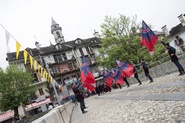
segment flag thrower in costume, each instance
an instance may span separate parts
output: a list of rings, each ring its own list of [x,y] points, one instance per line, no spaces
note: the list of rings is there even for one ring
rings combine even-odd
[[[117,70],[113,68],[111,68],[112,76],[116,84],[124,84],[123,78],[124,76],[119,69]]]
[[[131,64],[117,60],[116,59],[116,63],[118,67],[122,73],[123,74],[127,77],[132,77],[134,73],[134,66]]]
[[[91,91],[91,92],[95,90],[95,83],[96,85],[94,77],[87,62],[85,57],[83,57],[82,60],[81,76],[81,82],[82,82],[84,87]]]
[[[112,87],[112,83],[113,77],[110,75],[113,74],[109,71],[104,69],[103,71],[104,71],[103,79],[106,84],[106,86],[111,87]]]
[[[152,53],[154,49],[154,46],[156,42],[158,39],[158,38],[154,33],[143,20],[142,23],[142,32],[141,43],[140,41],[141,45],[142,45],[147,47],[150,53]]]

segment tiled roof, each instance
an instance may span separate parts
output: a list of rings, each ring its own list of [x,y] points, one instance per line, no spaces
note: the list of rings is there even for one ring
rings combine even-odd
[[[33,56],[33,57],[38,56],[39,56],[40,53],[39,52],[36,48],[31,49],[32,48],[28,48],[25,50],[29,51],[27,52]],[[14,61],[15,61],[15,59],[16,53],[14,52],[10,52],[12,53],[7,53],[7,58],[9,62]],[[18,60],[24,59],[23,58],[23,51],[20,51],[19,54]],[[30,49],[31,50],[32,53],[30,53]]]
[[[172,30],[168,31],[170,32],[170,37],[171,37],[178,34],[179,33],[184,30],[185,30],[185,26],[182,26],[181,22],[180,24],[179,24],[176,26],[170,29]]]
[[[56,46],[57,45],[52,45],[44,47],[40,47],[40,50],[38,50],[35,48],[27,48],[27,50],[31,56],[32,55],[34,57],[41,55],[42,55],[46,54],[44,55],[60,52],[64,52],[70,50],[71,50],[72,46],[74,48],[79,48],[85,46],[95,45],[99,45],[101,42],[99,38],[94,37],[92,38],[84,39],[80,39],[78,38],[75,40],[70,41],[62,43],[63,44],[58,44],[62,46],[62,48],[61,49],[57,49]],[[11,53],[7,53],[7,59],[9,62],[16,61],[15,56],[16,56],[15,54],[17,53],[13,52]],[[20,51],[19,54],[18,60],[22,60],[23,58],[23,51]],[[81,40],[81,43],[76,43],[77,40]],[[29,52],[31,49],[32,54]],[[96,40],[96,42],[92,42],[94,41]]]

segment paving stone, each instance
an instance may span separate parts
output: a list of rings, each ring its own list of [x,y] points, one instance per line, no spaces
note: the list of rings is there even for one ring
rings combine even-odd
[[[84,118],[86,122],[91,123],[167,123],[165,122],[172,123],[185,123],[185,101],[184,103],[185,97],[185,76],[181,76],[179,77],[177,72],[175,73],[156,78],[154,78],[154,82],[150,84],[146,81],[140,86],[137,84],[131,85],[130,88],[123,87],[122,89],[115,89],[110,92],[104,94],[99,96],[97,95],[85,99],[86,106],[88,107],[88,113],[84,114],[84,115],[73,118],[73,123],[80,118]],[[72,117],[77,114],[82,112],[74,111]]]

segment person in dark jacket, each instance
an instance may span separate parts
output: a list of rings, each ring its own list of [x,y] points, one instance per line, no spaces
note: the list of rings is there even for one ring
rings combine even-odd
[[[139,78],[137,71],[137,68],[135,64],[134,69],[134,76],[137,80],[139,83],[140,86],[142,83]]]
[[[100,82],[96,83],[96,89],[95,87],[96,95],[97,93],[99,97],[100,95],[100,83],[98,83]]]
[[[127,86],[128,87],[130,87],[130,85],[126,77],[123,78],[123,79]]]
[[[161,42],[166,48],[167,50],[168,48],[168,53],[170,57],[172,62],[176,65],[178,69],[180,74],[178,75],[180,76],[185,74],[184,68],[183,67],[179,62],[178,58],[176,54],[176,49],[173,47],[169,45],[171,44],[167,43],[164,43],[163,41]]]
[[[149,83],[152,83],[153,81],[152,77],[150,76],[148,67],[148,63],[144,61],[146,60],[142,59],[141,60],[141,64],[140,62],[139,66],[142,66],[143,69],[146,77],[148,77],[150,81]]]
[[[78,81],[75,85],[73,82],[72,89],[75,95],[76,100],[80,103],[80,107],[83,114],[87,112],[88,111],[83,110],[88,107],[85,107],[84,98],[83,94],[82,93],[78,88],[80,85]]]

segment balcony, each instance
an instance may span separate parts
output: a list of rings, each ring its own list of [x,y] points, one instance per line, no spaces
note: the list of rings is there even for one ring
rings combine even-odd
[[[63,75],[61,76],[66,75],[67,75],[67,74],[79,71],[79,67],[78,69],[77,64],[76,62],[66,62],[68,63],[63,63],[55,65],[50,65],[50,69],[51,75],[55,77]]]
[[[66,60],[59,60],[61,61],[57,60],[59,61],[55,61],[55,63],[51,63],[47,64],[50,66],[49,67],[56,65],[67,63],[72,62],[76,62],[76,59],[73,57],[72,59]]]

